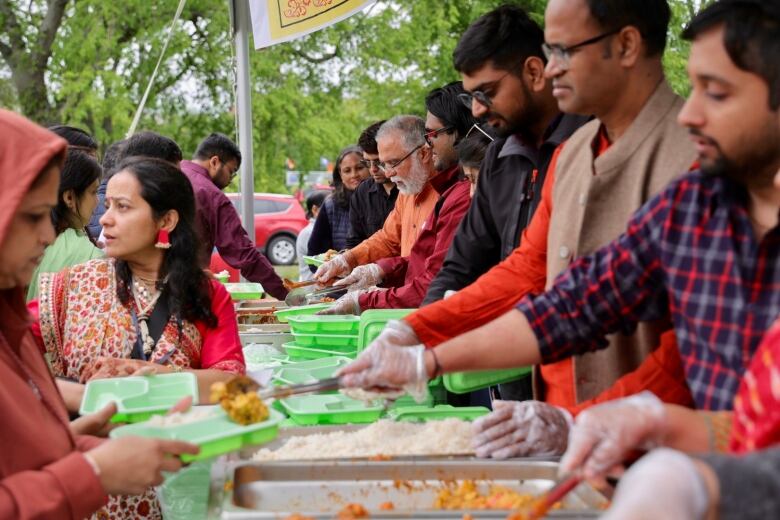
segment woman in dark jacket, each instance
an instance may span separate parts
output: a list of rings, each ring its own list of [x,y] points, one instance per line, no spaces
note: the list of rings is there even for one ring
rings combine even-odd
[[[356,146],[349,146],[341,151],[335,164],[333,175],[333,183],[334,191],[326,200],[321,209],[314,225],[308,245],[308,256],[318,255],[331,249],[340,251],[346,248],[346,242],[349,231],[349,203],[351,195],[360,183],[369,176],[369,170],[362,162],[362,153],[360,148]]]

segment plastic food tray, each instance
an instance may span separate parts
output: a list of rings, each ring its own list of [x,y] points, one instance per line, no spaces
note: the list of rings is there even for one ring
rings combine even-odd
[[[358,335],[341,335],[331,334],[327,335],[321,334],[301,334],[293,332],[296,344],[300,346],[326,349],[337,350],[345,350],[356,351],[358,343]]]
[[[309,360],[338,356],[348,357],[346,358],[354,359],[357,353],[355,349],[346,348],[342,349],[324,349],[301,346],[296,343],[292,342],[283,345],[284,350],[292,361]]]
[[[290,316],[312,315],[333,305],[331,303],[323,303],[319,304],[296,306],[278,310],[274,313],[281,323],[287,323]]]
[[[449,405],[438,405],[433,407],[417,406],[398,407],[390,410],[387,416],[397,421],[409,421],[413,422],[433,420],[440,420],[450,418],[456,418],[469,421],[487,414],[491,411],[485,407],[457,407]]]
[[[339,356],[337,357],[329,357],[289,364],[279,369],[274,376],[274,382],[285,385],[311,383],[324,379],[332,377],[335,372],[340,368],[352,361],[346,357]]]
[[[181,454],[182,461],[187,462],[206,459],[227,453],[237,451],[245,447],[261,444],[273,440],[278,434],[279,423],[284,419],[284,415],[273,409],[269,409],[270,416],[267,420],[258,423],[245,426],[233,422],[221,408],[214,406],[213,415],[196,422],[172,426],[153,426],[146,423],[141,423],[124,426],[113,430],[110,434],[111,439],[126,436],[137,436],[186,441],[200,446],[201,450],[197,455]]]
[[[261,284],[255,283],[224,283],[225,287],[230,294],[233,300],[251,300],[263,298],[263,288]]]
[[[532,367],[521,367],[501,370],[464,372],[448,374],[443,376],[444,387],[451,392],[458,394],[463,394],[491,386],[505,383],[526,377],[531,373]]]
[[[144,421],[154,415],[164,414],[175,404],[184,397],[193,396],[193,402],[197,402],[199,398],[197,380],[194,374],[186,372],[148,376],[135,376],[119,378],[93,380],[87,383],[80,407],[80,414],[84,415],[97,412],[111,402],[116,402],[118,412],[112,417],[111,422],[120,422],[133,423]]]
[[[300,425],[344,424],[353,423],[370,423],[379,419],[385,408],[381,405],[370,405],[350,398],[340,394],[318,394],[289,397],[280,401],[282,406],[289,417]]]
[[[325,259],[321,257],[324,255],[308,256],[308,255],[303,257],[304,262],[308,265],[316,266],[318,267],[325,263]]]
[[[298,316],[288,316],[288,322],[294,335],[295,334],[350,335],[358,335],[360,327],[360,317],[351,315],[300,315]]]
[[[360,320],[358,347],[358,351],[362,351],[365,348],[379,335],[386,325],[388,321],[393,320],[401,319],[411,313],[415,309],[373,309],[364,311],[361,315]]]

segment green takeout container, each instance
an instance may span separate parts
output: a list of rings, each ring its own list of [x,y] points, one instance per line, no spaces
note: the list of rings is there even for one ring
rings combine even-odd
[[[352,315],[299,315],[297,316],[288,316],[288,322],[293,334],[345,335],[351,335],[355,336],[359,333],[360,323],[360,317]]]
[[[303,257],[304,262],[308,265],[310,265],[318,267],[325,263],[325,261],[322,257],[322,255],[310,256],[309,257],[308,255]]]
[[[154,415],[164,414],[175,404],[184,397],[193,396],[193,402],[197,402],[199,397],[197,379],[194,374],[187,372],[178,373],[93,380],[88,382],[85,389],[80,408],[80,415],[95,413],[111,402],[116,402],[118,412],[111,418],[111,422],[135,423],[144,421]]]
[[[356,351],[358,343],[358,335],[341,335],[331,334],[327,335],[319,334],[305,334],[293,333],[295,340],[295,344],[300,346],[313,348],[326,349],[336,351]]]
[[[432,420],[441,420],[449,418],[456,418],[469,421],[485,415],[491,411],[487,408],[478,406],[468,407],[458,407],[444,404],[432,407],[422,406],[413,406],[399,407],[389,410],[387,416],[397,421],[422,422]]]
[[[352,359],[356,358],[357,350],[348,348],[338,349],[334,348],[326,349],[301,346],[294,342],[290,342],[283,345],[284,350],[292,361],[297,361],[312,360],[337,356],[342,356]]]
[[[334,304],[331,303],[323,303],[319,304],[314,304],[310,305],[296,306],[278,310],[274,312],[275,315],[281,323],[288,323],[288,318],[292,316],[296,316],[311,315],[328,308]]]
[[[341,394],[314,394],[289,397],[281,400],[281,404],[290,419],[303,426],[335,424],[364,423],[370,423],[379,419],[385,408],[381,405],[370,405],[350,398]]]
[[[351,362],[349,358],[341,356],[328,357],[295,363],[287,365],[279,369],[274,375],[274,382],[278,384],[287,385],[312,383],[332,377],[337,370]]]
[[[202,451],[196,455],[182,454],[181,458],[183,462],[188,462],[206,459],[227,453],[237,451],[245,447],[262,444],[273,440],[278,434],[279,423],[284,419],[283,414],[269,407],[269,418],[261,422],[244,426],[232,421],[220,407],[214,406],[212,415],[199,421],[172,426],[154,426],[147,423],[139,423],[116,428],[109,435],[112,439],[127,436],[136,436],[186,441],[198,445]]]
[[[234,301],[262,299],[264,293],[262,285],[258,283],[251,283],[245,282],[243,283],[225,283],[224,285]]]
[[[444,387],[452,393],[461,394],[467,393],[488,387],[510,382],[522,378],[527,377],[532,371],[532,367],[520,367],[510,369],[483,371],[462,372],[447,374],[443,376]]]
[[[371,309],[363,312],[360,317],[359,335],[358,344],[358,351],[362,351],[372,342],[376,339],[385,327],[388,321],[402,319],[416,309]]]

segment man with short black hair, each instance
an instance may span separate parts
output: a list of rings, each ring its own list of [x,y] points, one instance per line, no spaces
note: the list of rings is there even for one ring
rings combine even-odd
[[[242,225],[236,209],[227,197],[222,191],[230,182],[236,174],[241,163],[241,154],[236,144],[225,135],[214,133],[205,138],[199,145],[192,161],[181,161],[181,169],[191,182],[195,194],[198,226],[202,241],[201,263],[205,269],[209,266],[211,254],[215,247],[224,261],[232,267],[238,269],[248,281],[261,283],[265,291],[279,300],[284,300],[288,292],[266,257],[260,253]]]
[[[429,288],[423,304],[429,304],[441,299],[447,290],[458,290],[468,285],[512,252],[519,244],[522,232],[529,221],[539,200],[548,164],[555,148],[585,122],[589,117],[560,114],[550,87],[543,77],[544,59],[542,48],[544,37],[542,30],[519,6],[504,5],[480,17],[462,35],[453,54],[454,66],[461,74],[466,92],[460,96],[475,118],[485,120],[499,137],[487,150],[472,204],[457,233],[440,272]],[[468,127],[460,135],[467,135]]]
[[[379,158],[376,140],[376,133],[385,120],[374,123],[364,130],[359,137],[358,144],[362,151],[363,159],[362,163],[369,170],[371,178],[363,180],[350,198],[350,229],[347,239],[347,248],[353,248],[382,228],[387,217],[393,209],[398,195],[398,190],[395,184],[384,173],[378,166]]]
[[[179,168],[183,156],[182,151],[178,144],[172,139],[152,131],[144,131],[135,134],[125,140],[125,143],[121,149],[120,157],[117,163],[128,157],[139,156],[157,158],[168,162]]]

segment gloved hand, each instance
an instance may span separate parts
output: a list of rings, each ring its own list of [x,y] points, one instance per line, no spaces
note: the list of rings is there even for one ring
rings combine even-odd
[[[475,435],[473,442],[477,457],[502,459],[520,456],[545,456],[560,455],[565,451],[572,418],[568,411],[537,401],[511,401],[493,400],[493,412],[474,421],[473,428]]]
[[[362,265],[355,268],[349,275],[333,284],[334,287],[348,287],[348,291],[350,292],[379,285],[382,281],[385,273],[378,264],[372,263],[373,264]]]
[[[424,346],[420,345],[402,347],[392,346],[375,341],[359,355],[357,359],[337,372],[337,376],[341,377],[341,386],[374,390],[381,389],[394,390],[401,389],[410,395],[418,402],[422,402],[427,395],[428,391],[427,385],[428,377],[424,361]]]
[[[313,278],[321,285],[325,285],[331,280],[337,277],[347,276],[352,270],[352,266],[347,257],[347,253],[342,253],[327,261],[320,266],[314,274]]]
[[[666,411],[662,402],[652,392],[646,391],[636,395],[595,406],[580,413],[576,419],[569,438],[569,447],[561,461],[559,472],[564,475],[582,467],[585,479],[595,479],[603,476],[617,466],[621,466],[626,456],[635,449],[649,450],[659,446],[666,436],[668,424]]]
[[[609,509],[601,520],[620,520],[629,518],[633,520],[700,520],[704,518],[709,506],[710,498],[702,476],[692,459],[681,453],[667,448],[660,448],[643,457],[626,472],[621,479]]]
[[[359,299],[360,295],[367,291],[364,290],[349,292],[335,301],[333,305],[316,313],[318,315],[343,315],[348,314],[359,315],[361,311],[359,304]]]
[[[380,334],[371,344],[382,344],[388,346],[397,346],[395,347],[418,345],[422,343],[411,326],[405,320],[389,320]]]

